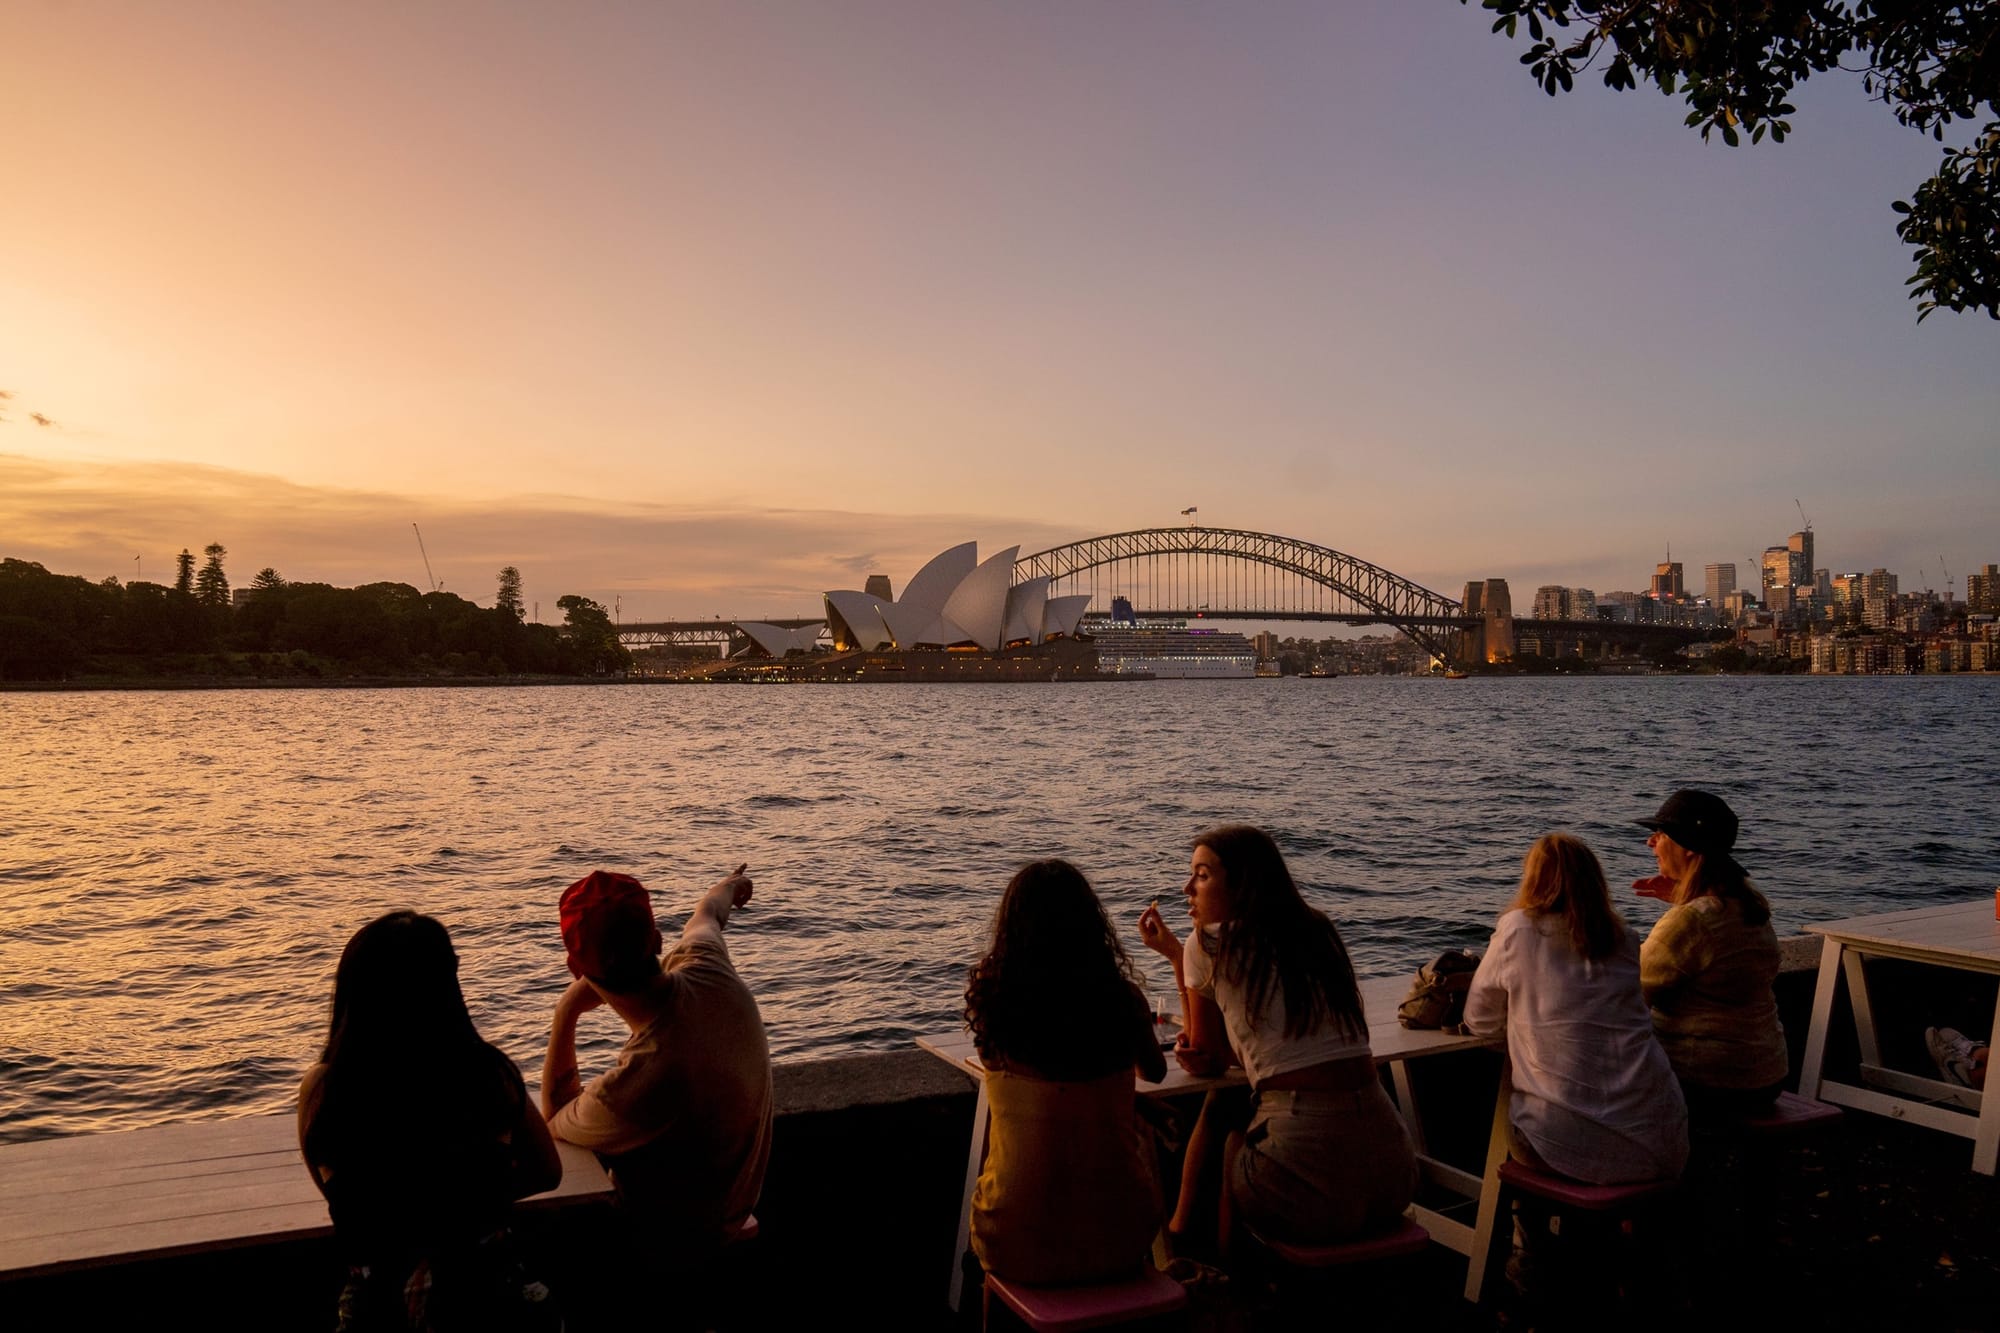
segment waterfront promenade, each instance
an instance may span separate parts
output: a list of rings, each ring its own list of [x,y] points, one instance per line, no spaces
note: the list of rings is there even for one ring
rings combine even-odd
[[[1739,1326],[1750,1321],[1825,1328],[1992,1328],[2000,1311],[2000,1188],[1970,1170],[1965,1140],[1852,1111],[1836,1128],[1784,1152],[1764,1223],[1733,1215],[1709,1221],[1714,1234],[1729,1238],[1717,1260],[1662,1254],[1649,1300],[1619,1316],[1626,1327]],[[735,1328],[818,1328],[863,1319],[875,1327],[950,1330],[976,1327],[976,1301],[955,1317],[945,1307],[945,1284],[974,1097],[970,1080],[916,1049],[780,1065],[776,1077],[779,1112],[770,1182],[758,1209],[764,1236],[727,1277]],[[317,1238],[0,1286],[11,1312],[88,1327],[136,1326],[151,1321],[165,1292],[178,1304],[196,1299],[205,1328],[259,1330],[326,1329],[340,1274],[328,1241]],[[1462,1301],[1464,1259],[1434,1245],[1376,1314],[1378,1326],[1448,1329],[1603,1327],[1602,1310],[1565,1310],[1562,1286],[1529,1303],[1498,1279],[1477,1308]],[[521,1231],[551,1283],[576,1297],[575,1333],[622,1326],[589,1319],[590,1261],[609,1210],[587,1206],[527,1218]],[[1464,1134],[1480,1141],[1491,1100],[1491,1064],[1467,1059],[1462,1090],[1427,1090],[1427,1106],[1464,1109]],[[1801,966],[1781,978],[1780,999],[1797,1061],[1815,973]],[[1912,1011],[1957,1000],[1929,994],[1902,973],[1885,982]],[[1246,1292],[1239,1328],[1298,1328]],[[1446,1123],[1433,1142],[1453,1137]]]

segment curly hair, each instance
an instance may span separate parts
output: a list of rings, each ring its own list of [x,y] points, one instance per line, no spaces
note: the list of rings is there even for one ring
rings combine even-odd
[[[1242,989],[1250,1014],[1262,1014],[1275,986],[1283,998],[1286,1037],[1309,1036],[1330,1020],[1350,1035],[1366,1036],[1366,1019],[1350,957],[1332,919],[1305,902],[1274,840],[1262,830],[1249,825],[1224,825],[1199,834],[1193,845],[1209,849],[1222,864],[1230,917],[1222,924],[1215,948],[1218,974]]]
[[[1138,977],[1108,917],[1084,875],[1066,860],[1048,859],[1023,865],[1006,886],[995,916],[990,949],[971,970],[965,994],[965,1018],[982,1059],[1004,1061],[1060,1082],[1101,1077],[1132,1063],[1134,1024],[1147,1018],[1147,1006]]]

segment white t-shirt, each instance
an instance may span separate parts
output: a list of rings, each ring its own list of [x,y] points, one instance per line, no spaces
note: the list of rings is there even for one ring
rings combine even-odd
[[[1227,1037],[1253,1088],[1268,1078],[1330,1061],[1371,1054],[1365,1025],[1357,1033],[1342,1026],[1338,1020],[1329,1015],[1314,1032],[1298,1037],[1286,1036],[1286,1014],[1282,987],[1274,977],[1262,1013],[1250,1014],[1244,988],[1217,975],[1216,960],[1204,946],[1203,931],[1193,931],[1184,944],[1183,977],[1188,988],[1214,1001],[1222,1011]],[[1205,928],[1210,948],[1214,946],[1216,928]]]
[[[1609,1184],[1678,1176],[1689,1153],[1685,1104],[1640,989],[1638,940],[1628,928],[1611,956],[1586,961],[1574,950],[1562,919],[1513,910],[1503,915],[1473,978],[1465,1013],[1465,1027],[1483,1036],[1505,1032],[1511,1069],[1510,1119],[1516,1131],[1557,1172],[1592,1183]]]

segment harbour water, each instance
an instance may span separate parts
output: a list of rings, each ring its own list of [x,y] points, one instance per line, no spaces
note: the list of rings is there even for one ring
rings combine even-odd
[[[383,910],[417,907],[451,927],[475,1021],[534,1078],[552,1002],[568,979],[553,918],[562,887],[593,868],[625,869],[647,881],[670,934],[696,892],[741,861],[757,880],[756,899],[731,925],[731,946],[782,1060],[902,1046],[917,1033],[951,1026],[1000,887],[1021,860],[1061,854],[1085,868],[1122,924],[1156,897],[1174,914],[1190,836],[1208,823],[1246,819],[1274,830],[1312,899],[1336,917],[1363,974],[1404,974],[1445,945],[1482,945],[1533,836],[1567,826],[1594,844],[1631,919],[1643,929],[1660,910],[1622,887],[1652,867],[1634,819],[1680,784],[1722,791],[1743,817],[1740,856],[1774,901],[1783,933],[1814,920],[1990,895],[2000,878],[2000,790],[1991,778],[2000,678],[1656,678],[1454,681],[1381,678],[1095,685],[254,691],[0,695],[0,1142],[285,1109],[322,1036],[333,966],[350,932]],[[585,1019],[586,1068],[616,1045],[617,1019],[602,1010]],[[1156,986],[1167,974],[1134,949]]]

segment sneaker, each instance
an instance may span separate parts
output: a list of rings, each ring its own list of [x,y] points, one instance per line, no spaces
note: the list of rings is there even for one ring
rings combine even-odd
[[[1971,1086],[1972,1060],[1977,1045],[1955,1029],[1934,1027],[1925,1030],[1925,1039],[1929,1052],[1944,1080],[1960,1086]]]

